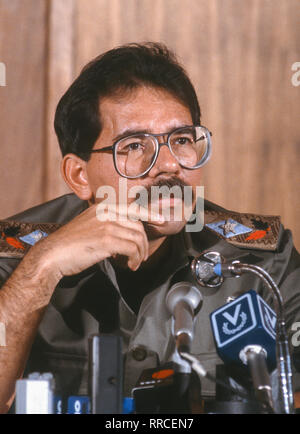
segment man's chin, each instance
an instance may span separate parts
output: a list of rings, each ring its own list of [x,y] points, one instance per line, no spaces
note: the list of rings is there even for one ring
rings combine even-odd
[[[164,223],[159,225],[151,224],[147,222],[143,222],[144,228],[149,240],[159,238],[163,236],[168,236],[173,235],[180,232],[184,227],[186,223],[185,221],[167,221]]]

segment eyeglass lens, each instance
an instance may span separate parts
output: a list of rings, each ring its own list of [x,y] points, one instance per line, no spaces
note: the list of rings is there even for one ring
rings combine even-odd
[[[119,171],[122,175],[132,177],[141,175],[149,169],[156,157],[158,150],[157,142],[155,137],[150,135],[141,134],[124,138],[118,142],[116,149],[116,164]],[[195,168],[202,165],[209,145],[209,139],[207,130],[202,127],[186,127],[176,130],[170,134],[169,139],[170,149],[173,155],[182,166],[189,168]]]

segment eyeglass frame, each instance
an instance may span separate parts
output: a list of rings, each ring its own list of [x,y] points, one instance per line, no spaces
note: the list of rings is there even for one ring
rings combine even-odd
[[[153,134],[149,133],[141,133],[142,136],[147,137],[153,137],[156,144],[156,149],[154,157],[152,162],[148,169],[141,174],[136,176],[128,176],[121,173],[118,168],[116,162],[117,158],[117,154],[116,150],[118,145],[120,141],[139,135],[138,133],[123,137],[117,140],[110,146],[98,149],[92,150],[87,152],[87,154],[104,152],[113,151],[113,157],[114,165],[116,170],[119,175],[128,179],[136,179],[145,176],[152,168],[155,164],[157,160],[159,152],[161,147],[165,145],[169,148],[169,150],[176,160],[180,166],[186,169],[190,170],[194,170],[199,168],[203,166],[209,159],[211,155],[211,139],[212,133],[205,126],[199,125],[193,125],[191,126],[185,126],[177,128],[168,133]],[[208,146],[205,154],[205,158],[203,162],[193,167],[189,167],[185,166],[179,162],[177,158],[174,154],[171,147],[169,140],[170,136],[176,132],[186,128],[195,128],[200,127],[204,129],[208,142]],[[159,137],[166,136],[167,134],[167,141],[160,143],[157,138]],[[197,140],[203,140],[201,138]]]

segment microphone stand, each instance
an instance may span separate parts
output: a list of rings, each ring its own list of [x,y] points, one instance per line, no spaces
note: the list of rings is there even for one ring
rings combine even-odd
[[[202,258],[195,258],[192,262],[191,266],[192,272],[198,283],[202,286],[208,286],[213,287],[220,286],[223,281],[223,277],[239,277],[245,273],[252,273],[259,277],[271,292],[274,300],[277,317],[276,329],[276,339],[277,367],[279,379],[280,398],[283,412],[291,415],[294,411],[294,404],[292,382],[292,375],[291,360],[286,329],[282,295],[278,287],[270,275],[260,267],[250,264],[245,264],[238,261],[234,261],[228,264],[224,263],[223,259],[218,252],[209,252],[205,254],[201,254]],[[220,279],[210,284],[208,283],[213,276]],[[208,278],[208,282],[204,280],[202,275],[203,269]],[[203,268],[203,264],[211,269],[209,273]],[[199,265],[201,261],[201,271]]]
[[[278,287],[270,275],[263,269],[257,266],[249,264],[244,264],[238,261],[234,261],[230,264],[221,266],[222,271],[226,272],[227,271],[236,276],[246,273],[250,273],[254,274],[260,278],[271,292],[274,297],[275,309],[277,315],[276,332],[277,365],[283,410],[287,414],[292,414],[294,411],[294,406],[292,382],[292,375],[291,360],[286,329],[282,296]]]

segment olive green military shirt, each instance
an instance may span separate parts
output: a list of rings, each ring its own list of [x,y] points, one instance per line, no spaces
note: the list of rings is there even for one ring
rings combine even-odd
[[[124,363],[124,396],[129,396],[141,373],[144,369],[157,366],[171,359],[174,351],[174,339],[171,334],[172,318],[166,307],[165,300],[167,292],[174,282],[190,279],[189,258],[206,250],[218,251],[229,260],[237,259],[260,266],[270,274],[280,288],[284,300],[287,324],[287,328],[291,336],[291,326],[300,320],[300,257],[293,245],[291,233],[279,224],[274,248],[274,237],[269,244],[254,242],[247,247],[247,243],[236,237],[236,243],[226,239],[205,226],[201,232],[188,233],[184,230],[180,233],[171,237],[171,253],[153,274],[153,280],[150,284],[150,289],[143,299],[137,314],[129,306],[121,293],[114,268],[109,260],[105,260],[77,275],[63,278],[56,287],[38,330],[27,365],[25,375],[33,371],[54,373],[58,386],[66,394],[86,395],[88,391],[88,365],[87,361],[88,345],[88,337],[95,333],[108,333],[121,334],[123,341]],[[254,289],[273,307],[272,296],[256,276],[247,273],[238,278],[229,278],[217,289],[200,288],[203,296],[203,305],[195,321],[195,334],[192,346],[192,353],[196,355],[207,370],[214,375],[216,365],[222,363],[217,354],[208,314],[225,304],[229,296]],[[65,224],[85,209],[88,203],[79,200],[74,194],[69,194],[24,212],[8,220],[29,225],[48,223]],[[0,248],[0,288],[21,260],[21,255],[6,252]],[[215,385],[207,380],[201,379],[202,397],[213,397],[215,393]],[[233,214],[208,202],[206,207],[211,215],[219,215],[230,218]],[[294,389],[300,390],[299,374],[294,373]],[[297,351],[300,347],[290,345],[293,351]]]

